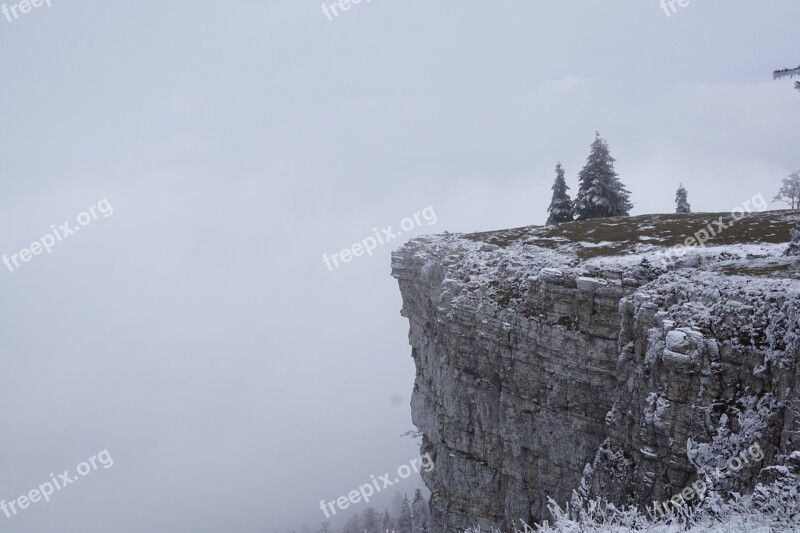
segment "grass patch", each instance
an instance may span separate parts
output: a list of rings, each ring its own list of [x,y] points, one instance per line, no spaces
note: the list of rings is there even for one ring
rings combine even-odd
[[[767,211],[748,214],[740,220],[734,222],[730,213],[661,214],[576,221],[553,226],[532,226],[463,235],[466,239],[507,247],[516,243],[521,243],[556,250],[575,253],[581,260],[632,253],[643,245],[651,245],[669,247],[683,244],[687,238],[704,229],[708,231],[709,223],[717,234],[706,241],[706,246],[716,246],[749,243],[789,243],[789,228],[800,226],[800,213],[791,211]],[[727,227],[721,228],[713,222],[719,220]]]

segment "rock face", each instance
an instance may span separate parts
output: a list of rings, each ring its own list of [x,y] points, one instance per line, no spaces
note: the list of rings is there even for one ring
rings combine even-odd
[[[548,497],[560,504],[599,496],[618,504],[645,507],[669,498],[705,475],[758,444],[765,456],[716,478],[715,491],[752,490],[762,468],[786,464],[793,451],[800,450],[800,378],[797,365],[800,340],[800,284],[796,258],[781,256],[797,216],[774,212],[750,215],[715,242],[684,252],[674,261],[659,261],[658,251],[692,229],[709,223],[700,215],[649,217],[564,224],[556,228],[527,228],[472,235],[444,235],[415,239],[394,253],[392,267],[403,296],[402,314],[410,320],[410,343],[417,370],[412,401],[413,420],[423,435],[422,452],[431,454],[437,466],[423,477],[430,490],[435,532],[456,532],[471,526],[508,528],[520,519],[530,523],[548,519]]]

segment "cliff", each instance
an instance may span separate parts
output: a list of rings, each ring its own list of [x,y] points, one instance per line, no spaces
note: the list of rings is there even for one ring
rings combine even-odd
[[[800,223],[800,214],[764,211],[733,220],[730,215],[658,215],[568,223],[555,227],[534,227],[467,235],[447,234],[411,240],[393,255],[392,270],[403,296],[402,314],[410,321],[410,342],[417,371],[412,400],[413,421],[423,434],[422,452],[431,454],[437,466],[423,477],[431,491],[434,532],[455,532],[471,526],[508,528],[519,519],[535,523],[547,518],[548,497],[560,504],[599,496],[617,504],[645,507],[670,498],[699,478],[757,444],[765,455],[718,479],[714,491],[752,491],[763,468],[786,464],[792,451],[800,450],[800,383],[797,364],[800,323],[800,267],[796,258],[782,257],[791,228]],[[705,228],[708,241],[677,253],[673,247]],[[731,219],[711,237],[712,222],[723,216]]]

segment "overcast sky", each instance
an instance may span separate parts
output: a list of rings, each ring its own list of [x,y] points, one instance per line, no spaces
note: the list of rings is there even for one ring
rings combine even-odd
[[[597,129],[608,141],[622,180],[631,190],[636,214],[670,211],[678,181],[687,185],[694,210],[728,211],[759,193],[771,198],[781,178],[798,168],[800,95],[788,80],[772,82],[771,71],[799,64],[797,0],[699,0],[667,17],[657,1],[366,0],[329,21],[318,1],[282,0],[160,2],[55,0],[10,19],[0,14],[0,254],[16,254],[105,198],[113,209],[12,271],[0,264],[3,346],[0,358],[0,499],[12,500],[106,448],[115,461],[8,519],[0,513],[0,531],[99,533],[261,533],[320,523],[319,500],[335,498],[417,456],[416,441],[399,436],[412,427],[408,405],[414,373],[397,284],[389,276],[391,251],[411,236],[429,232],[486,230],[543,223],[556,161],[563,161],[572,190]],[[428,206],[438,217],[331,272],[321,260]],[[409,479],[397,487],[411,493],[417,482]]]

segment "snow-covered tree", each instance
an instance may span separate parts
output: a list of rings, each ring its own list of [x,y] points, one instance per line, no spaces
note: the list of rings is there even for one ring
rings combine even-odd
[[[396,519],[390,515],[387,509],[382,516],[382,530],[381,528],[382,533],[395,531],[399,528],[398,524]]]
[[[791,239],[789,245],[785,251],[783,255],[788,256],[800,256],[800,230],[793,228],[790,229]]]
[[[344,533],[362,533],[362,527],[360,518],[358,514],[354,514],[356,515],[351,516],[345,524],[343,530]]]
[[[409,502],[407,495],[404,495],[403,501],[402,501],[399,519],[399,533],[413,533],[413,525],[411,508]]]
[[[676,201],[676,213],[682,214],[686,214],[691,213],[691,209],[690,205],[688,201],[688,193],[685,187],[681,183],[676,192],[675,203]]]
[[[413,533],[423,533],[427,523],[430,523],[430,516],[428,504],[424,497],[423,497],[420,489],[416,489],[412,505]]]
[[[394,491],[392,499],[391,514],[394,518],[399,517],[402,506],[403,498],[403,494],[398,490]]]
[[[367,533],[381,533],[381,515],[374,508],[370,507],[361,512],[361,529]]]
[[[577,220],[584,220],[594,218],[628,216],[632,205],[629,199],[630,193],[618,179],[614,166],[615,159],[610,155],[608,146],[605,140],[596,131],[596,140],[592,143],[590,154],[585,165],[579,174],[579,188],[574,205]]]
[[[573,220],[574,216],[573,204],[567,192],[570,188],[567,186],[564,175],[565,175],[561,162],[558,162],[556,166],[556,176],[555,181],[552,187],[553,192],[551,202],[548,208],[549,216],[547,220],[548,225],[556,224]]]
[[[773,201],[777,201],[785,203],[793,210],[800,209],[800,171],[792,173],[788,178],[783,178],[781,188],[773,199]]]
[[[795,76],[800,76],[800,66],[795,68],[777,70],[773,72],[773,76],[775,80],[787,77],[791,78]],[[795,88],[800,91],[800,82],[795,82]]]

